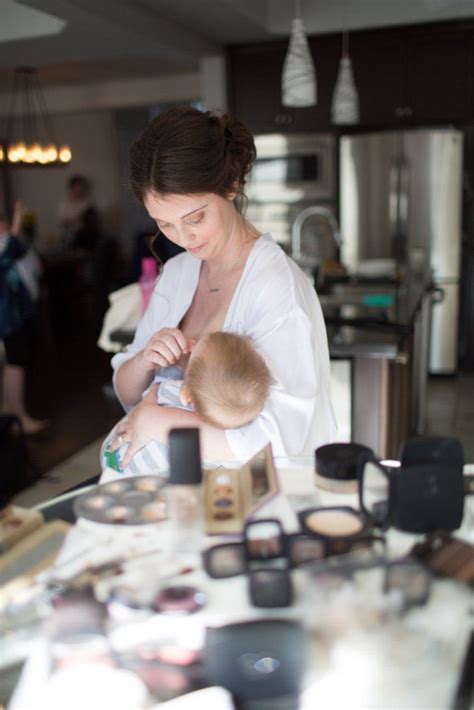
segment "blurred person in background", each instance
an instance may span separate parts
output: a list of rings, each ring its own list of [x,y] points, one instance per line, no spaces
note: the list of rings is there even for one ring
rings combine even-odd
[[[58,222],[61,245],[66,248],[70,246],[74,240],[76,235],[79,230],[84,230],[84,215],[87,211],[96,210],[91,193],[91,185],[89,180],[83,175],[77,174],[70,177],[67,186],[67,196],[59,205],[57,218]]]
[[[5,215],[0,215],[0,338],[3,342],[5,353],[5,361],[3,365],[1,414],[14,414],[19,418],[26,434],[36,434],[48,427],[49,421],[35,419],[28,414],[25,403],[25,389],[26,369],[31,362],[36,324],[36,301],[39,295],[40,262],[26,241],[20,236],[25,210],[21,202],[17,200],[11,225]]]

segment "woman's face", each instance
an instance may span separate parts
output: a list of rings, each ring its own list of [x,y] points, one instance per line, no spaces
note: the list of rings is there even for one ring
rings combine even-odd
[[[238,218],[233,202],[233,196],[226,198],[221,197],[213,193],[186,195],[164,195],[148,192],[144,200],[144,204],[151,218],[155,220],[160,230],[169,240],[185,249],[190,253],[199,258],[205,260],[217,257],[223,252],[234,234]]]

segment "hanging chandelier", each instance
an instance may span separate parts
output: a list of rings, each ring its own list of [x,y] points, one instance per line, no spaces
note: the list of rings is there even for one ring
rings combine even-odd
[[[52,166],[63,166],[71,161],[72,155],[70,147],[64,144],[60,145],[57,141],[53,123],[42,91],[37,70],[31,67],[20,67],[15,70],[9,111],[3,133],[0,137],[0,161],[13,166],[39,166],[43,167]]]
[[[282,75],[282,105],[290,107],[304,107],[317,105],[317,89],[316,72],[305,32],[304,24],[301,15],[300,0],[295,0],[295,16],[292,21],[290,38],[288,50],[285,58]]]

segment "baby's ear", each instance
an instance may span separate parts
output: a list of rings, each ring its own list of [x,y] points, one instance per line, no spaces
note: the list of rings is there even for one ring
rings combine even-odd
[[[183,385],[181,388],[180,393],[180,400],[184,407],[188,405],[193,403],[192,402],[189,390],[187,386]]]

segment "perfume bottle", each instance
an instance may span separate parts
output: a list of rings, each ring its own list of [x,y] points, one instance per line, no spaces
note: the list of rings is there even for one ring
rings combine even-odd
[[[168,508],[168,515],[170,523],[171,541],[171,547],[175,552],[186,553],[199,552],[202,540],[204,525],[204,504],[200,450],[199,429],[195,428],[180,428],[170,430],[169,441],[169,483],[167,488]]]
[[[144,257],[141,261],[141,274],[139,280],[141,295],[141,313],[144,313],[147,307],[153,292],[156,279],[158,274],[157,269],[157,261],[152,257]]]

